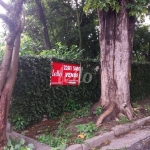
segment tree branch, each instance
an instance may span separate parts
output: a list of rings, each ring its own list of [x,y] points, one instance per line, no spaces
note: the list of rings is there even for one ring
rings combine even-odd
[[[0,5],[7,11],[11,10],[10,9],[10,8],[6,3],[1,0],[0,1]]]
[[[27,0],[16,0],[14,4],[14,10],[16,14],[20,14],[22,10],[22,7],[23,3]]]
[[[10,28],[14,27],[14,23],[5,15],[4,14],[0,14],[0,17],[9,27]]]

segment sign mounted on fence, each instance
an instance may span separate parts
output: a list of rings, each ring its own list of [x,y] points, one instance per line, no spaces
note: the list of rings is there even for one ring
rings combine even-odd
[[[58,62],[51,62],[52,70],[51,72],[50,83],[51,86],[64,85],[79,85],[80,83],[80,77],[81,65],[79,64],[64,63]]]

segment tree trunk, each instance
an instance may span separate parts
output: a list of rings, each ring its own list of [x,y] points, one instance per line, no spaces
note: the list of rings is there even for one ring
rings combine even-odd
[[[81,13],[80,15],[79,10],[78,6],[79,8],[78,4],[79,5],[77,0],[75,0],[76,9],[77,23],[78,27],[77,25],[78,30],[79,40],[79,49],[82,50],[83,46],[82,38],[82,34],[80,21],[80,17]]]
[[[150,62],[150,41],[148,44],[148,53],[147,58],[148,56],[147,61]]]
[[[40,20],[43,25],[43,30],[44,38],[45,46],[46,50],[50,50],[52,48],[51,45],[49,37],[48,30],[45,17],[43,8],[40,0],[35,0],[38,7]]]
[[[19,34],[18,32],[17,38],[16,38],[14,47],[12,57],[10,68],[9,70],[7,79],[5,84],[1,93],[0,104],[0,111],[1,109],[0,116],[0,150],[1,150],[1,148],[5,145],[7,140],[6,135],[6,129],[8,114],[11,98],[12,93],[15,82],[16,77],[18,70],[18,60],[19,56],[20,42],[20,37],[21,31]]]
[[[12,6],[11,7],[9,6],[4,2],[0,0],[0,5],[9,13],[6,15],[0,14],[0,18],[8,25],[9,31],[6,41],[6,48],[2,63],[0,67],[0,150],[3,150],[7,140],[6,133],[6,129],[8,114],[11,98],[12,93],[16,77],[18,69],[18,61],[20,45],[20,37],[22,30],[20,17],[21,17],[22,6],[25,1],[26,0],[15,0]]]
[[[134,24],[134,19],[133,17],[129,17],[126,7],[127,0],[121,0],[120,5],[122,6],[118,14],[114,11],[110,10],[107,12],[98,10],[98,14],[100,26],[100,36],[101,58],[101,97],[100,102],[104,109],[108,109],[107,110],[103,115],[98,118],[96,125],[99,126],[102,122],[105,117],[108,116],[115,115],[111,112],[114,110],[119,110],[114,113],[116,113],[120,112],[127,116],[129,120],[133,119],[133,110],[131,106],[130,99],[130,85],[129,76],[131,64],[131,59],[133,42]]]

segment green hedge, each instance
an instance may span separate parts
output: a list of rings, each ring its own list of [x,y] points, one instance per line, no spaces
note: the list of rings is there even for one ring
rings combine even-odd
[[[72,111],[75,109],[79,109],[87,103],[94,103],[99,100],[100,94],[100,86],[99,71],[95,71],[95,67],[99,66],[99,62],[86,61],[76,62],[71,63],[81,63],[82,67],[83,67],[81,79],[81,86],[65,86],[51,87],[49,86],[50,72],[50,59],[44,58],[38,57],[40,58],[32,57],[21,57],[19,63],[19,70],[13,94],[13,99],[9,115],[10,113],[11,124],[15,125],[16,129],[22,129],[25,127],[42,119],[43,115],[47,115],[48,118],[56,118],[61,115],[62,112],[67,111]],[[143,98],[145,96],[150,94],[150,64],[140,64],[134,63],[132,66],[132,73],[131,90],[131,99],[132,101]],[[91,73],[92,78],[91,82],[87,83],[83,82],[83,79],[88,81],[88,75],[85,73]],[[64,62],[70,62],[69,60]]]
[[[35,122],[39,121],[43,116],[43,115],[47,115],[48,118],[57,118],[62,112],[67,111],[73,111],[73,109],[79,109],[86,103],[92,102],[93,103],[97,101],[100,96],[99,81],[99,71],[94,70],[99,63],[91,62],[81,62],[82,67],[83,67],[81,79],[81,86],[67,86],[51,87],[49,86],[50,74],[50,60],[46,58],[25,57],[21,57],[19,63],[19,70],[13,94],[13,99],[11,108],[10,113],[11,123],[15,125],[17,129],[23,128],[28,125]],[[91,73],[93,79],[88,83],[83,83],[83,79],[88,81],[88,75],[85,73]],[[79,62],[72,62],[75,63],[81,63]],[[64,62],[70,62],[69,60]]]
[[[150,64],[148,63],[143,64],[137,63],[133,63],[132,66],[132,79],[130,83],[130,84],[131,100],[133,101],[142,99],[143,98],[148,95],[150,95]]]

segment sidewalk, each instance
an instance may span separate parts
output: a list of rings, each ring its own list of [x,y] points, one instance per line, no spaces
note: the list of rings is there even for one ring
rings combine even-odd
[[[149,117],[143,118],[136,121],[135,122],[121,125],[118,125],[112,128],[110,132],[107,132],[98,136],[96,136],[90,139],[86,140],[85,140],[84,144],[77,144],[69,146],[66,150],[89,150],[102,144],[108,141],[110,141],[110,144],[99,149],[101,150],[112,149],[110,150],[116,149],[127,148],[134,144],[135,143],[150,136],[150,126],[148,126],[144,127],[144,126],[146,123],[150,123],[150,115]],[[38,142],[37,141],[22,135],[15,132],[13,132],[6,134],[9,136],[21,138],[23,138],[29,143],[33,144],[35,148],[35,150],[51,150],[51,149],[48,145],[42,144]],[[127,135],[124,135],[125,134]],[[123,135],[125,136],[122,136]]]

